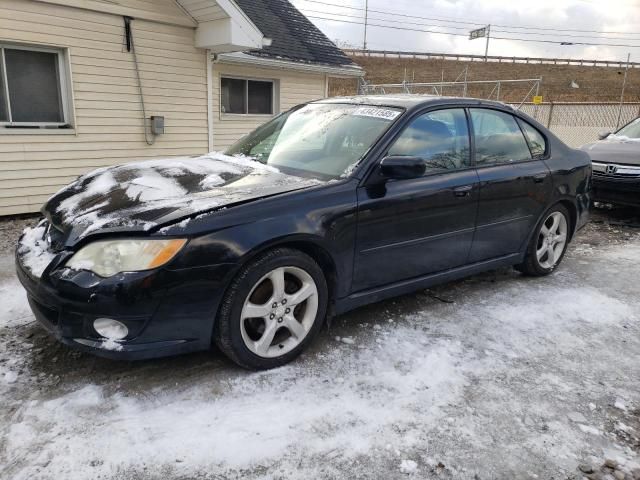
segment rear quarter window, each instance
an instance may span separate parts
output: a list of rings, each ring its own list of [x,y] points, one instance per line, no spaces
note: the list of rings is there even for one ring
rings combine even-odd
[[[545,156],[547,149],[545,137],[534,127],[524,120],[518,119],[518,121],[524,133],[533,157],[538,158]]]

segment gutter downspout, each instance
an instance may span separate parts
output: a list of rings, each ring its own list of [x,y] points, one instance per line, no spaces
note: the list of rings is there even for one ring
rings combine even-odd
[[[212,152],[214,148],[213,133],[213,94],[212,90],[213,86],[213,71],[212,73],[213,66],[211,50],[207,49],[206,52],[206,65],[207,101],[207,124],[208,146],[208,152]]]

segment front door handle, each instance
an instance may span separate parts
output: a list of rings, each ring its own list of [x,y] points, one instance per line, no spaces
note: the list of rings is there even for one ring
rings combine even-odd
[[[464,197],[469,195],[473,188],[473,185],[467,185],[463,186],[457,187],[453,189],[454,195],[458,197]]]
[[[544,173],[540,174],[538,174],[533,176],[533,179],[535,183],[542,183],[547,178],[548,174]]]

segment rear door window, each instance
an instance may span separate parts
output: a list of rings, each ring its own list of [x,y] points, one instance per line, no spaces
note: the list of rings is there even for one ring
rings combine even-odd
[[[387,154],[395,156],[409,156],[418,157],[424,160],[426,164],[426,175],[442,171],[462,169],[470,166],[470,154],[468,125],[464,110],[460,108],[455,108],[428,112],[413,119],[396,140]]]
[[[515,118],[507,113],[494,110],[472,108],[470,111],[475,140],[476,162],[477,166],[511,163],[532,160],[532,155],[527,142]]]

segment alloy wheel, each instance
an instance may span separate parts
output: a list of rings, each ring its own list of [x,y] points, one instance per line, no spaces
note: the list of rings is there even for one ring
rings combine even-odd
[[[551,269],[557,264],[561,257],[567,242],[567,237],[568,229],[566,217],[563,213],[556,211],[550,214],[544,222],[541,228],[538,239],[536,251],[537,260],[541,267],[547,269]]]
[[[303,269],[291,266],[277,268],[264,275],[253,287],[244,302],[240,318],[242,339],[249,350],[256,355],[266,358],[278,357],[291,351],[304,340],[316,320],[319,299],[317,287],[312,277]]]

